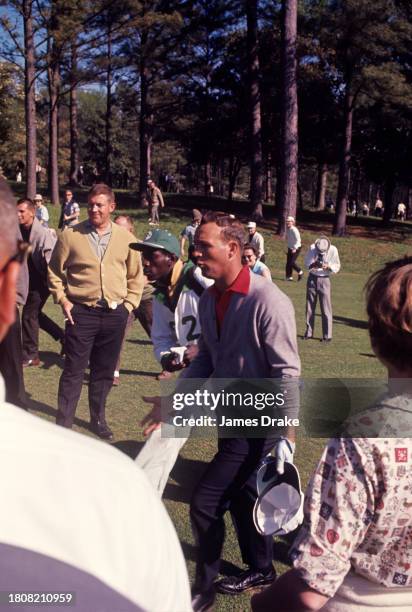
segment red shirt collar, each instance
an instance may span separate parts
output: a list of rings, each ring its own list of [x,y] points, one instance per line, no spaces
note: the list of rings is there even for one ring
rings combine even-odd
[[[250,286],[250,271],[248,266],[244,265],[240,271],[238,275],[229,287],[221,294],[216,288],[213,284],[209,289],[210,292],[214,294],[216,298],[220,298],[224,294],[230,292],[234,292],[246,295],[248,294]]]

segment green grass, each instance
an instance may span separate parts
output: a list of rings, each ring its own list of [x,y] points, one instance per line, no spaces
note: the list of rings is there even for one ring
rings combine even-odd
[[[333,342],[326,346],[315,340],[303,342],[305,301],[305,282],[284,282],[285,243],[273,235],[270,223],[262,230],[266,240],[267,262],[273,273],[274,280],[291,298],[295,308],[303,378],[377,378],[385,376],[384,370],[372,353],[366,329],[363,288],[369,274],[388,260],[402,256],[411,246],[410,238],[403,229],[379,240],[362,237],[354,237],[334,240],[341,256],[342,272],[332,279],[332,296],[335,321]],[[148,340],[137,322],[127,340],[122,358],[121,384],[110,393],[107,405],[108,420],[115,433],[115,446],[134,457],[143,441],[139,421],[148,409],[142,399],[142,395],[156,395],[159,391],[159,384],[154,378],[159,369]],[[194,545],[188,515],[188,504],[192,487],[215,452],[214,440],[196,439],[187,443],[182,452],[164,496],[166,505],[178,532],[191,576],[194,568]],[[43,364],[40,368],[28,368],[25,372],[27,390],[31,396],[31,409],[42,417],[55,419],[57,388],[63,362],[58,353],[58,346],[41,331],[40,339],[41,357]],[[200,206],[196,198],[185,197],[182,201],[183,207],[178,208],[179,200],[175,195],[161,215],[161,226],[169,229],[177,235],[189,219],[188,209]],[[296,460],[305,486],[319,457],[324,440],[300,437],[297,445]],[[123,193],[120,198],[128,208],[121,210],[133,216],[137,236],[142,238],[147,230],[147,211],[129,209],[134,197]],[[227,535],[223,556],[226,562],[241,566],[241,560],[232,525],[227,519]],[[249,595],[236,598],[218,597],[216,611],[249,610]],[[86,380],[76,415],[75,429],[89,436],[85,426],[88,421]],[[303,251],[317,237],[319,225],[317,220],[313,223],[305,220],[303,236]],[[287,544],[279,541],[276,547],[276,569],[283,572]],[[44,311],[63,326],[63,320],[60,310],[49,300]],[[55,227],[59,211],[51,208],[52,223]],[[320,317],[317,317],[315,336],[320,337]]]

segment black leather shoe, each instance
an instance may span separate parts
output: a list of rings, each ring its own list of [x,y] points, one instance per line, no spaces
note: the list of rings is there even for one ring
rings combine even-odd
[[[104,439],[112,439],[113,437],[113,433],[106,423],[103,423],[98,421],[96,422],[92,421],[90,424],[90,430],[98,436],[99,438]]]
[[[241,593],[257,587],[260,587],[270,585],[276,578],[276,573],[273,567],[265,572],[262,572],[251,569],[244,571],[238,576],[231,576],[223,579],[214,584],[216,591],[220,593],[233,595]]]
[[[306,333],[305,333],[303,337],[303,341],[304,340],[312,339],[312,336],[311,336]]]
[[[325,343],[329,343],[333,340],[330,338],[323,338],[322,337],[321,342]]]
[[[198,592],[194,591],[192,594],[192,604],[193,612],[206,612],[213,609],[215,598],[215,592],[214,588],[206,592]]]

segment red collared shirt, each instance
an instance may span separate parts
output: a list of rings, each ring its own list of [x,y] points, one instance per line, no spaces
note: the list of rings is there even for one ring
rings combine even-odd
[[[250,284],[250,275],[249,266],[244,265],[238,275],[231,285],[222,293],[219,292],[214,285],[208,290],[216,296],[216,314],[219,333],[222,326],[224,318],[229,306],[231,298],[233,293],[239,293],[244,295],[248,295]]]

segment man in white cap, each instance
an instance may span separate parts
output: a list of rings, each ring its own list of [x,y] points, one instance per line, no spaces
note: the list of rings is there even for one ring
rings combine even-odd
[[[264,239],[262,235],[257,231],[256,227],[256,223],[253,221],[249,221],[247,224],[248,233],[249,233],[248,243],[254,247],[257,253],[257,258],[263,263],[265,262]]]
[[[293,216],[288,216],[286,220],[287,229],[286,234],[287,246],[288,246],[286,266],[286,280],[293,281],[293,269],[298,273],[298,282],[303,278],[303,272],[301,269],[296,263],[298,257],[301,250],[301,239],[299,230],[296,226],[295,219]]]
[[[313,337],[315,312],[318,295],[321,309],[322,322],[323,342],[330,342],[332,338],[332,314],[331,293],[330,276],[339,272],[340,268],[340,263],[338,251],[336,247],[332,245],[327,237],[321,236],[315,243],[311,245],[305,256],[305,266],[309,271],[307,286],[306,309],[306,331],[304,337],[305,340]]]

